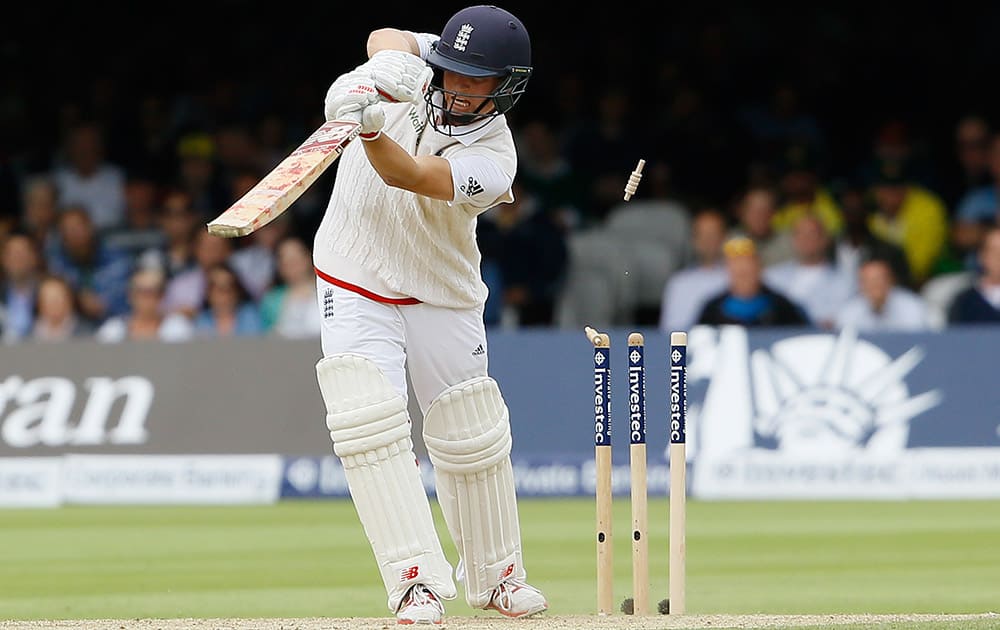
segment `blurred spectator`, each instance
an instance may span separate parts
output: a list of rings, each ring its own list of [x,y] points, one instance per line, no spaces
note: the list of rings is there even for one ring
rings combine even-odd
[[[228,122],[218,126],[213,135],[216,162],[218,166],[218,175],[221,182],[231,190],[245,186],[236,180],[250,173],[255,173],[260,170],[263,159],[261,155],[255,138],[248,127],[242,124],[233,122]],[[232,195],[231,201],[238,199],[243,193]]]
[[[557,95],[552,101],[550,107],[557,137],[564,148],[574,138],[585,129],[590,128],[592,121],[586,107],[592,103],[590,88],[592,83],[588,74],[570,65],[566,65],[564,72],[558,74],[554,83],[552,93]],[[530,106],[530,101],[525,100],[524,104]]]
[[[931,324],[928,309],[918,294],[897,285],[891,267],[885,260],[871,259],[863,263],[859,271],[859,283],[860,293],[849,300],[837,316],[836,329],[850,328],[861,332],[894,331],[914,332],[931,330]]]
[[[991,185],[990,158],[990,143],[991,129],[986,119],[979,115],[971,114],[961,118],[956,125],[954,135],[954,159],[949,165],[951,169],[943,169],[947,174],[942,185],[942,195],[950,212],[955,212],[963,196],[970,191]]]
[[[602,222],[610,208],[622,199],[622,192],[630,173],[635,167],[639,156],[646,155],[643,131],[637,118],[631,116],[632,104],[630,95],[625,86],[606,86],[597,99],[597,118],[590,124],[577,129],[572,137],[568,139],[564,153],[571,162],[573,169],[584,183],[585,194],[584,225]]]
[[[932,329],[936,331],[942,330],[947,327],[949,311],[959,293],[974,285],[979,274],[975,271],[967,270],[939,273],[928,280],[919,290],[919,294],[928,309]]]
[[[793,244],[796,255],[796,259],[765,268],[764,277],[767,285],[786,296],[803,308],[813,324],[824,329],[833,328],[837,313],[851,296],[851,287],[842,277],[831,261],[831,240],[821,220],[814,215],[802,215],[792,227]]]
[[[935,193],[913,182],[904,163],[888,161],[882,164],[872,185],[876,211],[869,218],[869,226],[873,234],[900,247],[906,256],[914,287],[919,288],[931,274],[934,266],[945,252],[948,235],[948,216],[942,201]]]
[[[805,326],[809,324],[808,318],[800,307],[783,295],[766,286],[762,277],[762,266],[752,240],[745,238],[736,238],[727,240],[723,247],[727,267],[728,286],[725,291],[708,300],[696,321],[700,324],[716,326],[730,324],[756,327],[785,326]]]
[[[879,171],[886,162],[906,164],[908,175],[913,184],[929,190],[938,190],[937,179],[922,147],[915,142],[909,125],[900,119],[891,119],[884,122],[878,129],[873,142],[870,157],[861,163],[857,175],[856,180],[870,182],[877,179]]]
[[[504,321],[505,308],[504,303],[502,276],[497,252],[493,252],[490,248],[499,244],[499,239],[486,237],[481,220],[477,227],[477,238],[481,238],[480,245],[481,254],[480,271],[484,283],[487,287],[488,293],[484,308],[483,318],[485,326],[489,328],[506,324],[509,328],[518,324],[509,317]]]
[[[516,178],[528,193],[538,200],[539,205],[548,211],[555,210],[564,218],[565,223],[569,229],[575,229],[581,225],[582,217],[584,183],[573,169],[569,161],[561,154],[558,140],[553,129],[541,120],[532,120],[522,127],[520,133],[518,166],[520,170]]]
[[[180,138],[177,148],[178,166],[174,186],[187,193],[191,199],[191,204],[199,219],[207,221],[218,215],[229,206],[230,191],[226,188],[220,176],[215,158],[215,145],[211,135],[199,133],[190,133]]]
[[[768,266],[794,259],[795,254],[790,233],[786,230],[779,231],[775,227],[774,217],[776,212],[777,196],[773,189],[764,185],[756,185],[746,189],[737,202],[735,213],[738,224],[730,231],[729,237],[746,237],[752,240],[762,264]]]
[[[510,318],[511,325],[524,326],[544,326],[553,324],[555,305],[566,273],[569,258],[565,232],[554,210],[547,211],[539,207],[536,199],[526,193],[523,187],[515,180],[512,189],[514,199],[511,203],[497,205],[481,215],[476,229],[483,257],[495,261],[500,275],[499,283],[489,288],[500,290],[505,311],[504,316]]]
[[[263,330],[259,310],[237,274],[228,264],[222,263],[207,270],[207,284],[205,301],[195,320],[196,331],[199,336],[218,337],[250,336],[261,334]]]
[[[159,246],[145,250],[139,257],[138,266],[145,268],[157,268],[163,271],[168,281],[182,272],[194,267],[196,263],[194,253],[195,229],[199,227],[198,217],[193,209],[190,196],[185,192],[178,190],[172,190],[165,196],[159,220],[160,229],[164,237],[163,241]]]
[[[258,169],[251,168],[247,168],[232,173],[228,181],[229,187],[229,193],[227,201],[227,207],[240,199],[248,193],[255,185],[259,183],[262,177]]]
[[[650,114],[662,116],[659,121],[642,132],[653,138],[649,162],[659,161],[669,165],[674,189],[679,196],[696,205],[714,205],[723,203],[739,188],[744,177],[748,156],[754,153],[751,145],[740,134],[745,132],[712,102],[700,80],[692,78],[682,79],[671,86],[669,75],[673,72],[668,65],[660,70],[668,75],[659,89],[664,90],[662,105],[651,109]],[[644,85],[644,99],[650,98]],[[650,102],[660,102],[654,96]]]
[[[839,234],[842,228],[842,214],[836,200],[821,180],[819,159],[814,148],[807,144],[796,143],[787,146],[778,164],[779,178],[778,183],[779,205],[773,220],[775,228],[779,231],[788,231],[803,214],[814,214],[821,219],[828,233],[835,236]]]
[[[78,205],[85,208],[96,230],[104,230],[119,226],[124,222],[125,204],[125,174],[120,166],[107,162],[105,158],[105,131],[94,122],[82,122],[70,129],[66,142],[64,161],[59,161],[53,170],[53,178],[58,189],[61,205]]]
[[[261,116],[255,127],[255,139],[259,153],[259,166],[264,172],[268,172],[277,166],[296,147],[288,141],[287,129],[288,125],[284,117],[280,113],[270,112]]]
[[[37,175],[28,178],[24,185],[22,216],[22,226],[32,237],[46,255],[54,248],[58,246],[58,231],[57,226],[59,213],[58,202],[58,189],[51,178],[43,175]]]
[[[814,115],[803,109],[801,96],[797,86],[787,81],[777,81],[770,93],[770,97],[766,105],[752,105],[743,108],[739,116],[753,141],[756,154],[768,156],[779,154],[791,144],[812,146],[820,153],[826,142],[823,131]]]
[[[659,327],[663,332],[685,331],[694,325],[707,300],[725,290],[728,280],[722,248],[726,239],[727,225],[725,214],[714,208],[705,208],[696,213],[691,222],[691,239],[695,258],[694,263],[671,274],[664,288]]]
[[[844,230],[835,243],[835,264],[843,279],[850,288],[850,294],[857,293],[858,273],[862,262],[871,258],[879,258],[887,261],[892,268],[895,277],[901,286],[913,288],[909,265],[901,247],[873,234],[869,226],[870,217],[872,210],[864,191],[861,187],[849,187],[841,193],[840,203],[844,219]]]
[[[36,297],[35,311],[36,316],[31,337],[34,341],[51,342],[63,341],[91,334],[92,328],[79,315],[72,286],[64,279],[57,276],[47,276],[41,280]]]
[[[157,340],[167,342],[185,341],[193,337],[193,325],[187,318],[177,313],[162,313],[162,301],[165,285],[165,279],[161,271],[154,269],[139,269],[130,278],[128,297],[130,309],[128,313],[107,319],[94,334],[98,341],[109,343],[121,342],[127,340]]]
[[[28,234],[14,233],[3,242],[0,258],[0,326],[4,340],[9,342],[18,341],[31,335],[34,322],[36,297],[39,283],[42,275],[41,257],[37,243]]]
[[[950,324],[989,323],[1000,324],[1000,227],[992,227],[984,236],[979,253],[979,262],[981,273],[975,285],[963,291],[956,296],[949,310],[948,319]]]
[[[170,109],[171,103],[162,96],[154,94],[141,94],[135,99],[132,110],[125,113],[121,121],[122,132],[120,136],[122,143],[120,148],[121,162],[127,165],[128,171],[140,170],[156,174],[158,179],[169,176],[175,160],[174,141]]]
[[[988,146],[988,167],[991,179],[988,183],[968,191],[960,200],[956,210],[953,224],[952,241],[967,264],[967,268],[973,268],[976,263],[975,257],[985,231],[990,226],[1000,225],[1000,198],[997,193],[1000,189],[1000,132],[990,138]]]
[[[49,272],[66,279],[73,288],[80,313],[91,324],[98,324],[107,317],[124,313],[127,309],[127,286],[133,263],[125,252],[108,246],[97,232],[86,210],[78,206],[70,206],[64,210],[59,219],[59,247],[48,256],[47,267]]]
[[[306,243],[296,236],[284,236],[276,246],[278,279],[262,298],[260,309],[263,330],[287,338],[319,337],[322,323],[317,301],[316,277],[313,266],[311,253]]]
[[[194,239],[194,247],[195,265],[171,278],[168,282],[163,306],[166,312],[179,312],[192,319],[202,309],[207,297],[207,270],[229,263],[233,249],[232,240],[210,234],[207,230],[197,230]]]
[[[105,241],[109,246],[123,251],[134,260],[140,257],[146,250],[162,248],[165,242],[165,236],[159,223],[160,207],[160,191],[158,183],[154,177],[148,173],[136,171],[128,175],[125,186],[125,221],[123,225],[105,232]]]
[[[285,212],[244,238],[237,241],[238,247],[234,249],[230,263],[239,274],[254,300],[259,301],[271,286],[276,272],[276,245],[283,237],[291,233],[292,213]],[[243,172],[234,179],[233,197],[234,201],[240,198],[261,180],[254,172]]]

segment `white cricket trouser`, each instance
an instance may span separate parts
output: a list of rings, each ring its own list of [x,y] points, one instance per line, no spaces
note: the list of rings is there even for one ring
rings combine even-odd
[[[321,340],[324,357],[345,353],[361,355],[377,365],[403,398],[407,399],[406,368],[409,367],[411,383],[421,411],[425,413],[432,402],[445,390],[462,382],[487,375],[488,368],[486,335],[482,308],[460,310],[438,307],[425,304],[395,305],[375,301],[317,278],[318,299],[323,320]]]

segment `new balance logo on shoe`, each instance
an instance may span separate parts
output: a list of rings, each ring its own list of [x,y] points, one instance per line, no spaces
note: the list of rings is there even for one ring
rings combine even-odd
[[[479,344],[476,348],[476,349],[472,351],[472,356],[480,356],[484,354],[485,354],[485,350],[482,344]]]
[[[473,177],[469,177],[467,184],[460,185],[460,190],[470,197],[483,192],[484,188]]]

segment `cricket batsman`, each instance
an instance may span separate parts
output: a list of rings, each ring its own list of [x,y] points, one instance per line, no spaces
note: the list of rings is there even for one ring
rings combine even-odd
[[[387,28],[372,31],[367,42],[368,61],[336,79],[324,99],[327,120],[353,118],[361,120],[361,141],[350,144],[341,157],[329,205],[315,236],[313,251],[322,317],[322,358],[316,367],[334,450],[342,462],[356,509],[372,548],[388,595],[388,605],[400,624],[442,624],[443,601],[456,598],[455,579],[463,583],[468,604],[515,618],[539,613],[548,607],[542,592],[527,584],[510,454],[512,441],[508,410],[496,381],[488,373],[488,350],[483,314],[488,290],[480,275],[480,256],[475,235],[478,215],[494,205],[513,201],[511,186],[516,170],[516,148],[505,117],[524,92],[532,71],[530,38],[519,18],[495,6],[472,6],[458,11],[437,35]],[[438,500],[460,557],[454,577],[438,538],[413,451],[407,405],[406,368],[424,418],[423,438],[434,469]]]

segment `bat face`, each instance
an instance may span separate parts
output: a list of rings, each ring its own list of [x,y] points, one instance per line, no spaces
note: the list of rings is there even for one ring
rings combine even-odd
[[[321,174],[337,159],[349,142],[357,136],[360,130],[359,122],[345,120],[327,121],[309,136],[306,140],[238,201],[208,224],[208,232],[225,237],[239,237],[252,233],[281,214],[310,187]]]

